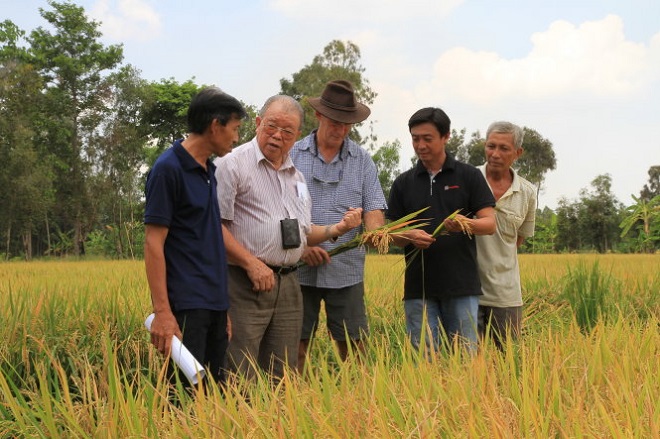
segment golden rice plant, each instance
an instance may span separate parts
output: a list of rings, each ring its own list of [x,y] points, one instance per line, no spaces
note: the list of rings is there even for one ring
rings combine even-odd
[[[142,437],[323,438],[364,437],[394,438],[459,437],[613,437],[660,438],[660,381],[657,374],[660,355],[660,285],[658,267],[660,255],[520,255],[520,262],[525,301],[525,334],[517,344],[508,344],[503,352],[486,344],[474,358],[443,350],[427,357],[412,348],[406,338],[402,302],[404,265],[399,255],[367,255],[365,290],[371,332],[363,361],[337,361],[332,342],[319,343],[310,353],[309,372],[303,377],[290,370],[278,386],[262,374],[252,383],[240,382],[221,393],[215,386],[194,398],[184,393],[176,393],[178,403],[172,404],[164,374],[165,361],[151,345],[142,323],[150,307],[144,267],[141,261],[47,262],[0,264],[0,416],[0,438],[27,437],[80,438]],[[562,277],[581,260],[596,261],[618,281],[618,313],[611,319],[597,321],[591,331],[585,333],[572,317],[570,305],[562,295]]]
[[[426,220],[417,219],[417,216],[429,208],[427,207],[409,214],[395,221],[390,222],[380,227],[370,231],[365,231],[357,235],[351,240],[341,245],[334,248],[328,252],[331,257],[357,247],[367,244],[371,244],[377,249],[379,254],[386,254],[389,250],[389,244],[393,241],[393,237],[397,235],[401,235],[411,230],[428,225]]]
[[[373,246],[380,255],[388,254],[390,245],[393,242],[395,235],[405,239],[405,234],[412,230],[429,225],[428,219],[419,219],[416,217],[430,208],[426,207],[405,216],[395,221],[390,222],[378,228],[358,234],[351,240],[332,249],[328,253],[330,257],[334,256],[355,248],[367,245]],[[467,218],[458,215],[461,209],[457,209],[444,220],[456,220],[459,224],[463,233],[471,237],[473,236],[472,227]],[[441,221],[432,234],[434,238],[445,233],[444,228],[444,221]],[[299,266],[305,263],[300,261]]]

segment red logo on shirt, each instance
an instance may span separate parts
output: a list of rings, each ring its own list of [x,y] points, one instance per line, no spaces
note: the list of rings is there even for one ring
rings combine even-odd
[[[459,186],[458,185],[454,185],[450,186],[446,185],[444,188],[444,190],[448,190],[459,189]]]

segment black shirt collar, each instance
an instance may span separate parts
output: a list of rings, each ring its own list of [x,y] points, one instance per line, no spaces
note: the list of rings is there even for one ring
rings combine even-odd
[[[457,161],[450,153],[446,153],[445,161],[441,169],[442,172],[451,171],[455,169]],[[415,169],[416,176],[421,174],[428,175],[429,171],[425,167],[419,159],[417,162]]]

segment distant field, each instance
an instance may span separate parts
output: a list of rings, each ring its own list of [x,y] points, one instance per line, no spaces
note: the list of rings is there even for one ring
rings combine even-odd
[[[222,398],[214,391],[193,401],[182,394],[179,406],[170,405],[161,375],[163,360],[150,345],[142,322],[151,309],[142,261],[0,263],[0,438],[21,437],[372,437],[640,437],[660,437],[660,255],[524,255],[520,257],[525,303],[524,340],[502,354],[488,344],[474,359],[441,351],[428,359],[411,350],[405,338],[402,304],[403,266],[400,256],[368,256],[366,284],[371,334],[367,358],[362,362],[338,363],[324,332],[312,349],[311,367],[304,379],[292,374],[275,390],[264,378],[254,383],[237,383]]]

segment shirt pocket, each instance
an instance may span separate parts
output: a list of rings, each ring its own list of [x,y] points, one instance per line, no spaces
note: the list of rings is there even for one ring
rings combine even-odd
[[[506,210],[496,209],[496,219],[498,232],[507,242],[514,242],[517,240],[518,230],[524,221],[524,217],[517,214]]]
[[[335,194],[334,204],[340,211],[344,212],[350,208],[357,208],[362,207],[362,192],[360,186],[354,185],[341,184]]]

